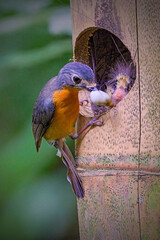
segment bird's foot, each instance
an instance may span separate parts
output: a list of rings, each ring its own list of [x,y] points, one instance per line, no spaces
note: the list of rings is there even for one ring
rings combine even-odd
[[[92,120],[87,123],[85,127],[80,130],[81,131],[77,133],[73,133],[68,136],[72,137],[70,138],[74,140],[76,139],[86,130],[90,127],[93,126],[102,126],[104,124],[103,121],[98,119],[100,116],[95,116],[97,117],[93,117]]]
[[[89,101],[86,99],[81,99],[79,102],[80,106],[84,106],[83,105],[85,101],[87,105]]]
[[[69,136],[70,138],[74,140],[78,138],[79,136],[79,134],[77,133],[71,133]]]
[[[90,125],[96,126],[100,126],[104,125],[104,124],[103,120],[94,120],[92,121],[91,119],[92,124]]]

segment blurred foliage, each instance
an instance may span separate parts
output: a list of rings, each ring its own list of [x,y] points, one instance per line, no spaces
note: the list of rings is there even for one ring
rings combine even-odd
[[[33,105],[41,89],[48,79],[56,75],[62,66],[68,62],[72,57],[71,30],[69,15],[69,1],[39,0],[0,0],[0,93],[1,97],[0,104],[1,119],[0,117],[1,131],[0,146],[1,150],[0,165],[0,239],[25,239],[29,240],[50,239],[78,239],[78,226],[77,219],[76,200],[70,185],[66,179],[66,170],[61,161],[56,155],[56,150],[43,141],[40,153],[36,153],[31,127],[31,120]],[[73,150],[73,142],[68,140],[69,147]]]

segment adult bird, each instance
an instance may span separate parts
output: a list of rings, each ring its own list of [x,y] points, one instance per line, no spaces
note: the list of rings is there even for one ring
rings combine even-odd
[[[95,85],[94,80],[94,75],[92,69],[88,66],[79,62],[72,62],[67,64],[62,68],[57,76],[48,81],[41,91],[35,103],[33,111],[32,122],[32,128],[35,141],[36,148],[38,152],[41,145],[42,137],[44,137],[48,143],[53,145],[58,148],[61,153],[63,161],[67,168],[67,178],[69,182],[70,182],[75,193],[78,198],[84,198],[84,191],[83,187],[82,182],[77,172],[73,162],[73,157],[69,149],[64,140],[65,137],[74,135],[75,131],[74,126],[77,120],[79,113],[79,105],[78,92],[83,89],[91,90]]]

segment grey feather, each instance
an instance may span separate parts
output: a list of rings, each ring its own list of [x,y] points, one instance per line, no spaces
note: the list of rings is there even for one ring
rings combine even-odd
[[[73,190],[75,194],[78,198],[83,198],[85,194],[83,186],[82,181],[74,165],[74,159],[71,152],[70,151],[67,145],[63,139],[60,139],[56,141],[57,147],[60,151],[62,155],[62,159],[64,163],[67,168],[67,179],[71,185]]]
[[[58,89],[56,78],[56,77],[48,81],[41,91],[35,103],[33,111],[32,120],[32,129],[35,141],[35,143],[37,151],[39,150],[41,144],[42,138],[49,126],[54,114],[55,106],[54,106],[52,97],[53,93],[56,89]]]

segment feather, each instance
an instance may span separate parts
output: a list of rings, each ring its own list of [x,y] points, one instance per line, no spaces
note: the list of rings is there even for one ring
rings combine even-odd
[[[70,183],[75,194],[78,198],[83,198],[84,196],[84,191],[81,178],[80,177],[78,174],[76,169],[73,163],[74,159],[72,154],[69,149],[67,145],[64,141],[63,139],[59,139],[61,140],[57,140],[57,146],[62,155],[62,159],[64,163],[67,168],[67,179]]]

